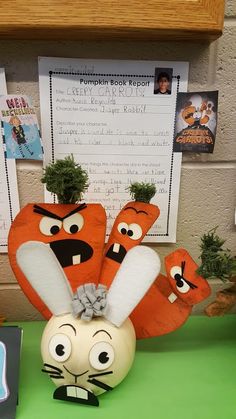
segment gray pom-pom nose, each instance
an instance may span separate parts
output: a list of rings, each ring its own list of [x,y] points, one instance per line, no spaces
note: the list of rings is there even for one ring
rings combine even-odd
[[[106,300],[107,290],[106,286],[100,284],[96,287],[95,283],[90,283],[88,284],[82,285],[79,287],[74,295],[72,302],[72,314],[76,317],[80,316],[82,320],[91,321],[93,317],[99,317],[104,316],[104,312],[106,307]]]

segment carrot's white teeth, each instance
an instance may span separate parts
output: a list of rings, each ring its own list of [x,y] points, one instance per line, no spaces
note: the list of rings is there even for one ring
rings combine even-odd
[[[176,294],[172,293],[168,296],[168,301],[169,299],[170,303],[173,303],[178,297],[177,298]]]
[[[120,248],[120,244],[116,243],[113,245],[113,252],[118,253],[119,253]]]
[[[81,256],[79,253],[78,255],[74,255],[72,258],[73,265],[80,264],[81,262]]]

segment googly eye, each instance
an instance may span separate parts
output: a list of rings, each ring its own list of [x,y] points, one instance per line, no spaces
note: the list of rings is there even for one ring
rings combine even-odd
[[[190,287],[185,281],[182,276],[182,268],[179,266],[175,266],[171,268],[170,273],[171,277],[176,280],[176,289],[181,293],[186,293],[189,291]]]
[[[56,234],[60,231],[62,226],[62,222],[59,220],[44,216],[40,221],[39,226],[41,233],[47,236],[52,236]]]
[[[70,357],[72,348],[71,342],[68,336],[67,336],[63,334],[55,334],[51,339],[49,343],[49,352],[53,359],[59,362],[63,362],[67,360]]]
[[[180,266],[173,266],[170,271],[170,274],[173,279],[175,279],[175,275],[177,274],[182,276],[182,270]]]
[[[128,231],[128,224],[124,222],[120,222],[122,223],[119,223],[117,229],[118,227],[118,231],[123,235],[126,235]]]
[[[182,293],[186,293],[190,290],[190,286],[183,280],[185,279],[181,279],[179,282],[179,286],[178,283],[177,283],[176,287],[179,292]]]
[[[128,226],[128,231],[127,233],[129,237],[133,240],[138,240],[142,235],[143,234],[142,229],[139,224],[133,223]]]
[[[82,228],[84,224],[84,219],[82,215],[78,213],[76,213],[67,218],[63,221],[63,226],[66,232],[70,234],[74,234],[80,231]]]
[[[99,342],[95,344],[94,345],[90,351],[89,356],[89,361],[92,367],[98,370],[103,370],[111,366],[114,360],[114,356],[115,356],[113,347],[109,343],[105,342]]]

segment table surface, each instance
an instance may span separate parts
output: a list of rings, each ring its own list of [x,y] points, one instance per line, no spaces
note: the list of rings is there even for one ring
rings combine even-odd
[[[55,386],[46,375],[41,373],[42,363],[40,353],[40,341],[45,322],[31,322],[17,323],[24,331],[20,373],[19,403],[16,419],[73,419],[77,418],[96,419],[121,419],[129,417],[135,418],[182,419],[236,419],[236,316],[232,315],[221,318],[209,318],[201,316],[192,316],[182,328],[169,335],[137,342],[137,351],[133,367],[124,381],[112,391],[99,396],[100,406],[96,407],[86,406],[55,400],[52,397]]]

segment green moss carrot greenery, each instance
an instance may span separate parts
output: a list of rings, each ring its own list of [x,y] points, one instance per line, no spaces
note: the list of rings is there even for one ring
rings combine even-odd
[[[130,192],[131,198],[135,201],[149,203],[152,198],[156,193],[156,188],[154,184],[147,183],[141,182],[142,183],[134,182],[126,189]]]
[[[64,158],[48,165],[44,170],[44,174],[41,180],[45,184],[48,191],[57,195],[58,202],[64,204],[72,204],[76,203],[81,200],[83,194],[89,186],[88,179],[88,175],[86,171],[81,168],[81,166],[74,161],[73,155]]]
[[[197,269],[197,273],[207,279],[213,279],[218,278],[224,282],[233,278],[236,274],[236,260],[229,249],[224,249],[223,247],[225,240],[219,237],[216,233],[217,227],[215,227],[201,237],[201,242],[200,246],[201,250],[200,258],[202,263],[201,266]]]

